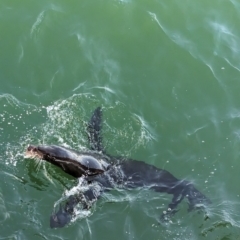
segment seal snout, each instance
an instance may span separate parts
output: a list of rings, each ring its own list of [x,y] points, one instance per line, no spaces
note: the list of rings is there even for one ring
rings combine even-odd
[[[41,152],[38,151],[38,147],[31,145],[30,144],[27,148],[26,155],[26,157],[35,158],[35,157],[39,158],[43,157],[42,156]]]

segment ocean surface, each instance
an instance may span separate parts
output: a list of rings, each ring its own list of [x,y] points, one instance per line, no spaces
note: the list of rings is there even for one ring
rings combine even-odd
[[[9,240],[45,239],[58,240],[64,239],[105,240],[163,240],[167,239],[182,240],[240,240],[240,27],[240,1],[236,0],[180,0],[22,0],[0,0],[0,190],[0,239]],[[60,229],[50,229],[49,218],[57,202],[78,186],[78,181],[50,164],[25,158],[25,151],[29,144],[54,144],[68,146],[77,150],[87,149],[86,125],[94,109],[100,105],[103,110],[103,142],[109,154],[140,160],[171,172],[174,176],[191,182],[213,202],[203,211],[188,211],[187,200],[181,202],[176,213],[167,224],[159,222],[160,216],[171,200],[171,195],[156,193],[147,189],[135,189],[131,191],[116,189],[105,194],[90,211],[77,212],[76,216],[68,226]]]

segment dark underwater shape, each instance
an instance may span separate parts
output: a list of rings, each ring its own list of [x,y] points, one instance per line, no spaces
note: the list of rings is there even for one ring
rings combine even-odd
[[[80,203],[83,209],[89,209],[92,205],[101,195],[104,191],[108,191],[114,188],[122,188],[129,189],[142,187],[146,187],[157,192],[172,194],[173,196],[172,200],[169,204],[165,214],[160,215],[162,219],[168,218],[176,212],[178,204],[185,198],[188,200],[189,210],[192,210],[210,203],[210,200],[208,199],[189,182],[184,180],[179,180],[167,171],[141,161],[106,155],[103,150],[101,132],[102,112],[99,106],[94,112],[88,124],[88,137],[91,151],[87,152],[81,152],[58,146],[29,146],[27,150],[27,154],[47,161],[59,167],[65,172],[77,178],[81,177],[89,187],[86,191],[70,196],[67,200],[64,205],[60,205],[59,209],[51,215],[50,222],[50,226],[53,228],[63,227],[70,222],[74,214],[74,207]]]

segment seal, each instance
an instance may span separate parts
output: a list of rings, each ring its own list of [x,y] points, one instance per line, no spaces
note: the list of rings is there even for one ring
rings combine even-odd
[[[141,161],[108,155],[103,147],[101,130],[102,118],[102,111],[99,106],[93,113],[91,118],[87,126],[88,139],[90,147],[90,151],[82,152],[60,146],[53,145],[49,146],[35,146],[31,145],[27,148],[26,155],[31,158],[38,158],[46,161],[60,168],[68,174],[76,178],[81,178],[89,185],[88,189],[69,197],[63,206],[62,206],[55,212],[53,212],[50,218],[50,227],[55,228],[63,227],[70,222],[73,217],[76,205],[81,204],[83,209],[87,209],[91,208],[92,204],[98,200],[105,191],[109,191],[116,187],[128,189],[139,188],[147,188],[157,192],[172,194],[172,200],[169,204],[167,209],[160,219],[163,220],[170,217],[176,213],[178,205],[185,197],[188,201],[189,211],[197,208],[204,207],[211,202],[206,196],[196,189],[193,184],[185,180],[179,180],[166,170],[161,169]]]

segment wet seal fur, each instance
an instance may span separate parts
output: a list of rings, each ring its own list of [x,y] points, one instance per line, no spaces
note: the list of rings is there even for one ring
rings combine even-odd
[[[103,147],[102,142],[101,128],[102,120],[102,111],[99,106],[94,112],[87,126],[87,133],[91,151],[85,152],[80,152],[60,146],[53,145],[35,146],[30,145],[27,149],[26,156],[33,158],[39,158],[59,167],[65,172],[76,178],[81,178],[90,187],[85,191],[81,192],[69,197],[63,206],[61,205],[57,212],[53,212],[50,218],[50,226],[53,228],[63,227],[70,222],[74,215],[74,207],[80,203],[83,209],[87,209],[91,208],[92,204],[100,198],[102,193],[117,187],[128,189],[139,188],[144,187],[162,193],[173,194],[172,200],[160,218],[161,221],[168,219],[178,211],[177,207],[184,198],[188,199],[189,211],[203,207],[211,201],[203,194],[195,188],[193,184],[187,181],[178,179],[167,171],[141,161],[131,159],[127,159],[123,157],[116,157],[108,155]]]

